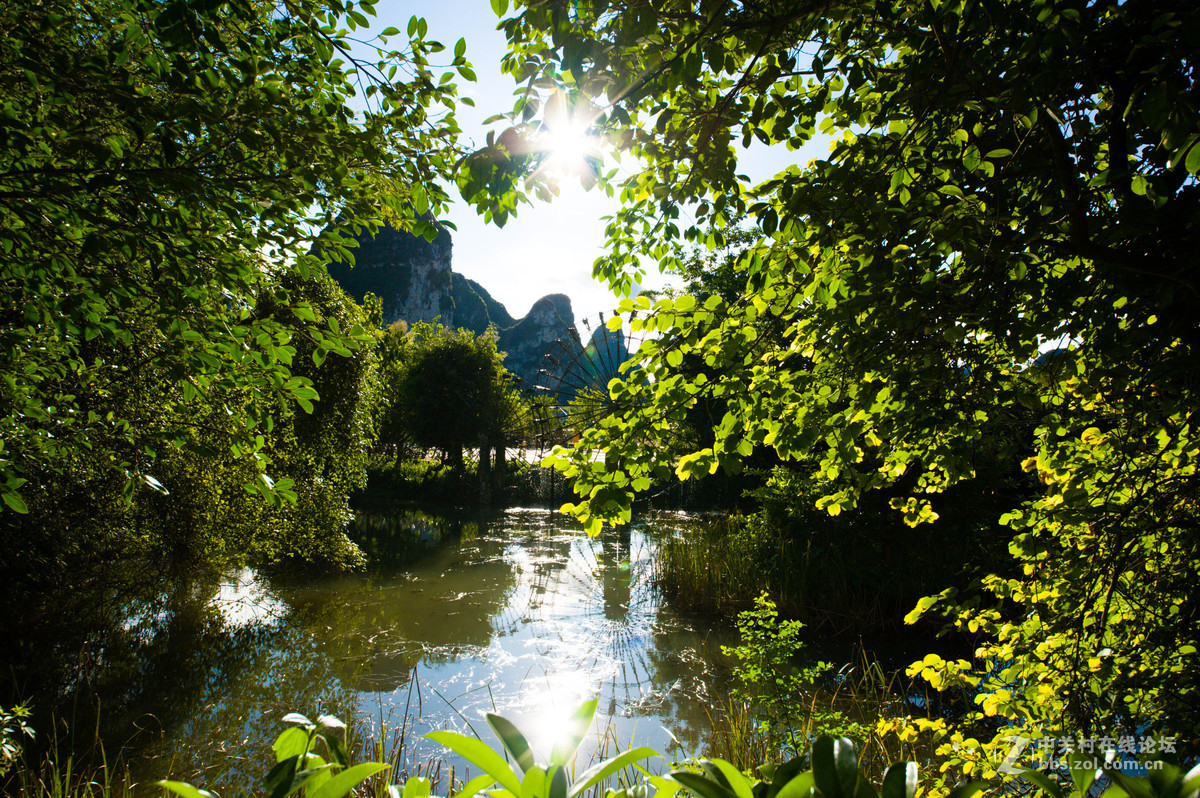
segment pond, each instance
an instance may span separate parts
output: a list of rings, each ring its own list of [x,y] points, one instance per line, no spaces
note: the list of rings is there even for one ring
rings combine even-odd
[[[718,704],[723,690],[720,645],[732,643],[733,626],[674,613],[654,588],[652,554],[657,541],[688,520],[684,515],[662,514],[592,540],[564,515],[540,509],[513,509],[481,517],[455,519],[413,511],[361,515],[353,535],[372,560],[366,572],[345,576],[281,580],[247,569],[231,575],[206,593],[207,625],[219,618],[216,650],[195,641],[191,657],[184,646],[172,666],[185,669],[186,700],[176,700],[173,717],[140,718],[142,726],[157,724],[158,734],[137,776],[186,778],[228,794],[257,786],[272,759],[269,747],[287,712],[331,713],[350,721],[357,740],[384,738],[388,748],[403,744],[403,767],[411,772],[444,758],[445,750],[418,735],[433,729],[452,729],[495,741],[482,715],[494,711],[516,722],[544,757],[564,719],[584,700],[599,696],[598,718],[580,756],[647,744],[678,759],[701,751],[709,723],[706,708]],[[160,685],[170,685],[169,668],[161,668]],[[461,779],[466,763],[449,760]]]

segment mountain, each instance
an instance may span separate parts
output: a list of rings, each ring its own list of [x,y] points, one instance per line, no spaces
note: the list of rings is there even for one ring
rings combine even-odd
[[[452,237],[448,230],[439,226],[433,242],[387,225],[372,236],[367,230],[358,235],[353,266],[343,261],[329,264],[329,273],[352,297],[361,302],[368,291],[382,298],[384,325],[400,320],[410,323],[439,320],[445,326],[467,329],[482,335],[491,325],[497,330],[499,351],[506,352],[505,366],[529,387],[555,382],[568,361],[583,351],[575,329],[575,318],[568,296],[553,293],[538,300],[523,319],[513,319],[502,304],[493,299],[483,286],[452,271]],[[551,373],[539,376],[543,368]]]

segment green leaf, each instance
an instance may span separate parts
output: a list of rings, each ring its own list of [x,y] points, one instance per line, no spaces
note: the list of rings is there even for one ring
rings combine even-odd
[[[593,699],[584,703],[576,709],[568,720],[553,747],[550,759],[551,765],[566,765],[575,753],[592,722],[598,705],[598,699]]]
[[[546,772],[542,769],[532,765],[525,773],[522,781],[521,798],[546,798],[547,786]]]
[[[548,769],[549,779],[549,788],[546,794],[548,798],[567,798],[568,784],[568,778],[564,766],[554,765]]]
[[[893,764],[885,771],[880,798],[914,798],[917,789],[918,769],[916,764],[912,762],[898,762]]]
[[[914,609],[904,616],[904,624],[913,624],[931,607],[935,605],[939,600],[940,596],[927,596],[919,599],[917,605]]]
[[[308,752],[310,744],[310,734],[305,728],[293,727],[284,731],[277,737],[272,746],[275,753],[277,762],[281,762],[287,759],[300,756]]]
[[[815,781],[811,771],[804,771],[787,780],[778,790],[773,798],[809,798],[814,795]]]
[[[735,798],[733,791],[710,779],[695,773],[684,771],[673,771],[670,776],[700,798]]]
[[[488,723],[501,741],[505,749],[513,758],[522,772],[527,773],[535,766],[533,755],[527,740],[517,727],[505,718],[489,712],[486,717]]]
[[[739,770],[725,760],[717,758],[711,758],[706,760],[716,767],[725,778],[726,782],[738,798],[754,798],[751,783]]]
[[[276,765],[270,770],[264,780],[264,785],[267,791],[268,798],[282,798],[288,794],[294,781],[299,761],[299,756],[293,756],[286,759],[278,761]]]
[[[472,798],[490,786],[496,783],[494,779],[488,774],[484,774],[473,778],[467,782],[457,794],[463,796],[463,798]]]
[[[14,492],[4,491],[0,496],[8,507],[14,511],[21,514],[27,514],[29,511],[27,506],[19,494]]]
[[[184,782],[165,780],[161,780],[154,783],[157,785],[184,798],[214,798],[214,794],[204,789],[199,789],[188,783]]]
[[[389,765],[382,763],[370,762],[352,766],[333,776],[314,792],[308,793],[308,798],[341,798],[349,793],[359,784],[382,770],[389,769]],[[406,783],[405,798],[410,798],[407,794],[408,787]]]
[[[1187,171],[1193,174],[1200,174],[1200,139],[1197,139],[1192,145],[1185,162],[1185,167]]]
[[[1147,780],[1130,776],[1119,770],[1106,767],[1101,771],[1132,798],[1156,798]]]
[[[481,741],[466,737],[458,733],[446,731],[434,731],[423,736],[445,746],[484,771],[496,782],[516,796],[521,796],[521,782],[513,771],[501,756]]]
[[[817,789],[827,798],[853,798],[858,777],[857,762],[852,743],[845,737],[835,738],[823,734],[812,745],[812,771]]]
[[[607,760],[597,763],[584,772],[572,786],[569,793],[569,798],[574,798],[595,784],[606,778],[613,773],[639,760],[660,756],[654,749],[647,747],[639,747]]]
[[[1084,764],[1094,762],[1094,756],[1072,750],[1067,753],[1066,758],[1070,774],[1075,786],[1076,790],[1082,794],[1086,794],[1097,776],[1097,769],[1093,766],[1089,767]]]

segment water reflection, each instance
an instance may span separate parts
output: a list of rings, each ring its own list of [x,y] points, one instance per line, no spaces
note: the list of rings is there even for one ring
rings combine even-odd
[[[200,780],[224,793],[254,787],[271,758],[269,744],[281,728],[277,719],[290,710],[355,715],[360,728],[407,717],[409,739],[429,729],[450,728],[491,738],[481,714],[499,711],[527,732],[540,755],[547,756],[561,722],[582,700],[599,695],[599,727],[623,748],[634,742],[666,750],[676,735],[690,752],[698,749],[707,724],[704,708],[714,676],[710,669],[728,632],[713,633],[663,607],[649,577],[655,528],[674,523],[670,516],[590,540],[559,515],[542,510],[512,510],[486,518],[448,519],[412,512],[362,517],[354,536],[375,563],[366,574],[311,580],[285,580],[243,570],[212,589],[204,611],[224,620],[221,650],[231,656],[185,703],[155,752],[160,758],[142,770],[161,777],[168,761],[173,776]],[[441,747],[422,740],[411,757],[441,756]],[[605,743],[594,733],[582,752]]]

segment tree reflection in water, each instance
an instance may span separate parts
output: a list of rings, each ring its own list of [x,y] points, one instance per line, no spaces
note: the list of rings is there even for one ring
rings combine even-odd
[[[158,728],[158,738],[141,748],[140,776],[181,778],[229,793],[258,786],[283,714],[294,710],[354,717],[364,733],[390,717],[393,730],[409,708],[410,738],[432,728],[464,728],[486,711],[497,711],[514,720],[548,750],[556,724],[588,696],[601,696],[599,724],[626,745],[631,739],[666,750],[672,739],[665,726],[695,751],[706,730],[705,704],[720,643],[729,639],[663,607],[650,575],[654,535],[684,520],[667,515],[590,540],[561,515],[541,510],[512,510],[484,517],[448,517],[409,511],[362,515],[352,535],[374,564],[364,573],[319,578],[275,576],[248,570],[178,589],[165,598],[129,603],[120,622],[108,625],[102,655],[95,656],[87,678],[74,683],[101,700],[112,738],[123,741],[135,726]],[[410,756],[442,755],[440,748],[423,740]]]

